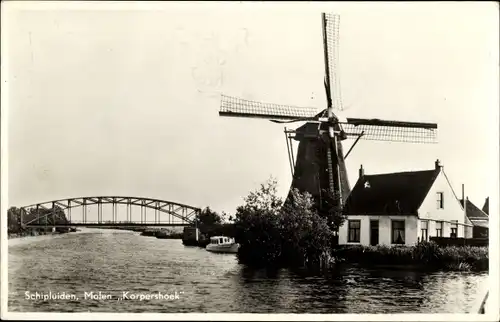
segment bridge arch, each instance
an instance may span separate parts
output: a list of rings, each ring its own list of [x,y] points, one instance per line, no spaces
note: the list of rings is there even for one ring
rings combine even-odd
[[[102,205],[112,205],[113,209],[112,223],[118,224],[116,211],[118,205],[127,205],[127,218],[131,224],[140,224],[137,222],[132,222],[131,213],[132,206],[141,208],[141,224],[147,224],[142,222],[143,209],[155,209],[155,226],[169,223],[162,223],[160,219],[156,214],[165,213],[182,221],[182,225],[188,225],[193,224],[196,214],[202,212],[200,208],[195,207],[184,204],[158,199],[142,197],[116,196],[96,196],[94,197],[82,197],[61,199],[33,204],[28,206],[20,207],[21,211],[21,225],[33,225],[42,218],[52,216],[60,216],[60,213],[56,214],[55,209],[57,208],[68,213],[69,221],[68,225],[72,225],[71,218],[71,210],[82,206],[83,210],[82,224],[103,224],[102,209]],[[98,222],[91,223],[87,221],[86,215],[87,207],[97,205],[98,209]],[[37,215],[33,218],[26,218],[27,211],[33,212],[34,208]],[[40,210],[44,213],[40,216]],[[129,208],[130,210],[130,218],[129,215]]]

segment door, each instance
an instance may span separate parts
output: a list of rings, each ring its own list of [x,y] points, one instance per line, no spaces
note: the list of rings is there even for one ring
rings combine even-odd
[[[379,244],[379,221],[377,220],[371,220],[370,223],[370,245],[374,246]]]

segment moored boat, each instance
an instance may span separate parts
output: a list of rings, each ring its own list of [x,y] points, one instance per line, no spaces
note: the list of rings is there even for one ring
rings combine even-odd
[[[219,253],[237,253],[240,245],[239,244],[235,242],[234,238],[232,238],[224,236],[214,236],[210,238],[210,243],[206,246],[206,250],[209,251]]]

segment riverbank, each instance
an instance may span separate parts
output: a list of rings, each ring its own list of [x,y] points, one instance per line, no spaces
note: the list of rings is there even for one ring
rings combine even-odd
[[[76,230],[72,231],[46,231],[48,232],[42,231],[26,231],[14,233],[8,233],[8,239],[11,239],[29,237],[41,236],[50,235],[57,235],[64,234],[76,231]]]
[[[141,235],[144,236],[150,236],[155,237],[161,239],[182,239],[183,237],[183,233],[181,232],[176,232],[168,229],[162,228],[160,229],[146,229],[142,231]]]
[[[118,230],[123,230],[128,231],[139,232],[141,236],[156,236],[157,232],[164,231],[169,231],[169,230],[165,228],[161,228],[141,227],[132,226],[126,227],[88,227],[86,228],[93,229],[97,229]],[[183,238],[181,233],[179,238]],[[171,232],[177,234],[179,233]]]
[[[463,271],[478,271],[476,272],[488,271],[489,260],[488,247],[463,246],[465,247],[452,246],[440,247],[434,243],[426,242],[413,246],[394,247],[380,246],[339,246],[332,251],[332,256],[335,263],[356,263],[363,266],[392,267],[411,267],[432,270]]]
[[[159,228],[137,227],[99,227],[99,229],[104,229],[123,230],[136,232],[140,232],[140,235],[143,236],[155,237],[161,239],[183,239],[183,233],[179,232],[166,228]]]

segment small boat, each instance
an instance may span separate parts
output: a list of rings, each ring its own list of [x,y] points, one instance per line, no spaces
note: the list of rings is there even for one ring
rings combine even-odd
[[[206,250],[209,251],[219,253],[237,253],[240,245],[237,242],[236,244],[234,238],[227,237],[223,236],[215,236],[210,238],[210,243],[206,246]]]

